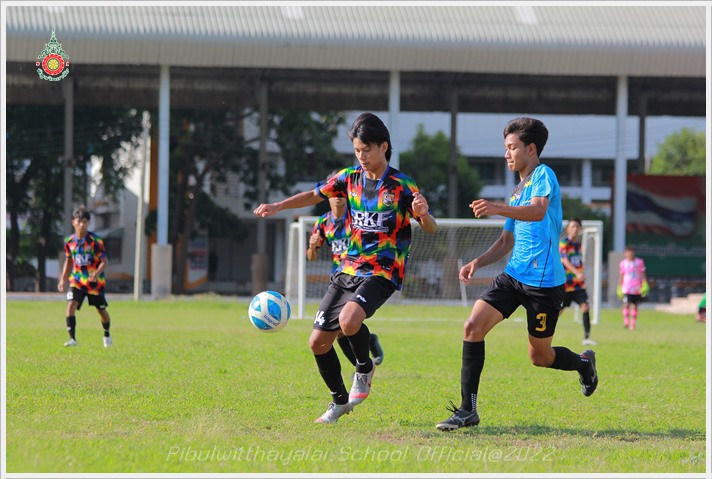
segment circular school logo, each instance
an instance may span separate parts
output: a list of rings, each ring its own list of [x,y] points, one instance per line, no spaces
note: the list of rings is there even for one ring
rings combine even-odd
[[[59,81],[66,77],[69,73],[69,59],[67,53],[62,49],[61,45],[57,40],[53,29],[49,43],[46,44],[46,48],[38,55],[36,63],[38,75],[41,79],[49,81]]]

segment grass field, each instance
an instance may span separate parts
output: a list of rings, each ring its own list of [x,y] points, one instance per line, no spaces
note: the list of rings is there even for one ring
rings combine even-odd
[[[247,303],[218,299],[133,303],[117,301],[111,302],[113,349],[103,349],[98,314],[87,305],[77,314],[79,348],[65,348],[64,303],[9,301],[6,306],[6,462],[7,472],[118,473],[552,473],[705,473],[707,460],[705,407],[706,379],[705,327],[691,317],[641,310],[638,331],[624,331],[618,310],[603,310],[600,324],[593,327],[600,380],[596,393],[588,399],[581,396],[577,373],[532,367],[528,361],[526,328],[521,310],[494,329],[487,339],[487,357],[478,400],[481,425],[444,434],[433,427],[448,415],[448,400],[458,403],[463,320],[469,308],[386,305],[366,324],[378,334],[387,355],[375,374],[371,396],[335,426],[313,423],[331,400],[306,343],[312,321],[295,319],[279,334],[260,333],[246,319]],[[554,343],[581,352],[581,327],[568,309],[559,322]],[[347,379],[352,368],[343,368]]]

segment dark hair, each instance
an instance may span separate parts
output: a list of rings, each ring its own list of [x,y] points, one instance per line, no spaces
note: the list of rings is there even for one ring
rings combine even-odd
[[[90,220],[91,216],[89,211],[84,208],[86,207],[82,206],[79,207],[73,211],[72,215],[72,219],[79,219],[79,220],[83,219]]]
[[[387,141],[388,148],[385,154],[387,161],[390,161],[392,148],[389,131],[381,120],[375,115],[371,113],[363,113],[357,117],[348,133],[349,139],[359,138],[365,144],[369,145],[374,144],[380,145]]]
[[[523,142],[525,146],[534,143],[536,147],[538,156],[540,156],[548,139],[548,131],[544,124],[539,120],[528,117],[520,117],[512,120],[504,127],[504,138],[511,134],[515,134],[519,140]]]
[[[627,246],[625,246],[624,251],[628,251],[635,252],[635,248],[633,246],[629,245]]]
[[[575,217],[575,218],[570,219],[569,222],[574,222],[578,224],[580,226],[582,226],[582,222],[580,218]]]

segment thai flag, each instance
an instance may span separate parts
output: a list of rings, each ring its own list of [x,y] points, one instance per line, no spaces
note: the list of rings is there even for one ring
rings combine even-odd
[[[627,184],[627,197],[626,231],[632,233],[651,233],[683,237],[689,236],[694,232],[697,213],[697,199],[692,196],[662,196],[646,190],[637,185],[631,183]]]

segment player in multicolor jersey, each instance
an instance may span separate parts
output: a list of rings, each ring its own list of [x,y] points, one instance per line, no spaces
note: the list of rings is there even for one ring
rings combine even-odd
[[[529,358],[535,366],[578,372],[583,394],[590,397],[598,383],[594,351],[586,350],[581,355],[561,346],[551,346],[564,294],[565,275],[558,251],[562,220],[561,195],[557,178],[552,169],[540,162],[539,158],[548,138],[548,132],[542,121],[522,116],[510,121],[504,129],[505,158],[510,170],[519,174],[520,182],[513,192],[508,205],[495,203],[482,199],[474,200],[470,205],[475,216],[500,215],[507,218],[501,235],[486,252],[462,267],[459,272],[459,280],[467,285],[477,270],[503,258],[511,251],[511,256],[504,270],[477,299],[465,324],[460,382],[461,402],[459,408],[451,401],[451,417],[435,425],[438,430],[448,431],[479,424],[480,419],[476,409],[478,389],[485,358],[485,337],[492,328],[509,316],[521,305],[526,309],[529,337]]]
[[[78,345],[75,335],[76,329],[76,321],[75,312],[81,308],[83,302],[86,297],[90,306],[95,306],[99,314],[104,331],[103,342],[104,347],[111,347],[113,343],[110,333],[110,315],[106,309],[108,305],[105,295],[105,279],[104,272],[108,263],[103,241],[100,237],[87,230],[91,216],[88,211],[81,207],[73,212],[72,221],[75,232],[64,240],[65,261],[58,285],[58,292],[65,292],[65,282],[69,276],[69,285],[70,289],[67,293],[66,325],[70,338],[64,345],[71,347]]]
[[[582,231],[582,225],[581,220],[577,218],[573,218],[568,222],[566,234],[559,242],[559,249],[562,263],[564,267],[566,276],[565,291],[562,310],[567,307],[573,302],[579,305],[583,318],[584,338],[582,342],[583,345],[596,345],[597,343],[590,338],[590,310],[585,283],[584,267],[581,248],[581,243],[579,239]]]
[[[347,251],[351,232],[351,221],[346,209],[346,198],[329,197],[330,211],[322,215],[315,223],[306,254],[309,261],[317,260],[318,251],[325,241],[330,248],[332,257],[332,275],[336,270],[340,263],[342,255]],[[377,335],[370,332],[369,341],[369,348],[375,365],[380,365],[384,357],[384,353]],[[337,341],[347,359],[356,367],[356,359],[348,339],[340,332]]]
[[[636,257],[634,248],[631,246],[627,246],[624,251],[624,258],[619,264],[619,272],[618,295],[623,301],[623,313],[624,327],[630,330],[635,330],[636,326],[638,310],[638,305],[647,294],[649,288],[646,275],[646,269],[643,259]]]
[[[315,357],[319,371],[332,396],[332,401],[323,415],[315,420],[320,423],[334,423],[343,415],[349,413],[369,395],[375,365],[369,357],[369,330],[364,322],[397,290],[401,289],[407,259],[411,245],[411,218],[416,219],[426,233],[434,233],[438,225],[430,213],[426,198],[422,195],[413,179],[389,165],[392,148],[389,131],[378,117],[370,113],[363,113],[354,122],[348,133],[359,165],[344,169],[325,182],[318,184],[314,190],[300,193],[277,203],[259,205],[254,212],[258,217],[269,217],[282,210],[311,206],[331,197],[346,198],[348,211],[352,221],[352,236],[347,250],[331,279],[329,287],[317,311],[310,340],[310,347]],[[341,374],[341,366],[333,344],[340,331],[348,338],[357,361],[356,371],[351,389],[347,393]]]

